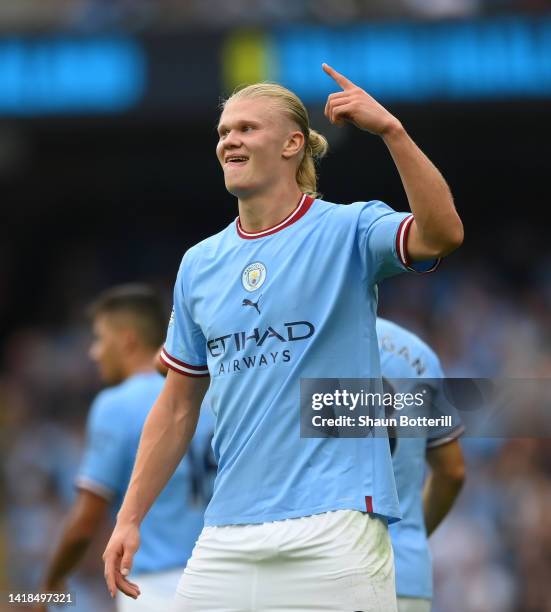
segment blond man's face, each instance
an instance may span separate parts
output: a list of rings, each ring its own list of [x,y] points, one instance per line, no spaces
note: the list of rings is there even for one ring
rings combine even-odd
[[[289,136],[297,131],[296,127],[268,96],[255,98],[232,99],[227,103],[220,117],[218,128],[219,139],[216,149],[216,153],[223,170],[227,190],[237,197],[251,196],[264,190],[280,179],[281,172],[288,167],[288,157],[287,152]]]

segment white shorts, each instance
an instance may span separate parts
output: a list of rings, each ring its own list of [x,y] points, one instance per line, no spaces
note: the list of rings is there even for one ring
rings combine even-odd
[[[398,597],[398,612],[430,612],[431,610],[432,604],[431,600],[422,598]]]
[[[172,604],[176,588],[184,570],[183,566],[182,568],[160,572],[156,572],[139,574],[132,574],[129,578],[130,581],[136,583],[139,587],[141,593],[137,600],[127,596],[118,591],[116,600],[118,612],[168,612]]]
[[[393,551],[385,522],[368,514],[349,510],[343,510],[299,518],[254,525],[237,525],[203,528],[177,589],[172,612],[396,612]]]

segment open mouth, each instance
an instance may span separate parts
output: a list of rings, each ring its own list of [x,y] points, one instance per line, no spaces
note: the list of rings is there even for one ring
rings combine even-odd
[[[231,156],[225,159],[225,165],[234,166],[241,166],[246,164],[249,158],[245,156]]]

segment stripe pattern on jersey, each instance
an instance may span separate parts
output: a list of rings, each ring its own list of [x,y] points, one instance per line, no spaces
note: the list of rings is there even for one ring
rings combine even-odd
[[[173,357],[163,348],[160,355],[160,359],[165,366],[179,373],[192,377],[202,377],[209,376],[208,365],[201,366],[197,366],[186,363]]]
[[[396,250],[401,263],[409,270],[421,274],[426,274],[432,272],[437,269],[440,264],[441,260],[439,257],[430,268],[421,272],[412,267],[412,263],[407,252],[407,241],[410,229],[414,219],[414,215],[409,215],[402,221],[398,229],[396,237]]]

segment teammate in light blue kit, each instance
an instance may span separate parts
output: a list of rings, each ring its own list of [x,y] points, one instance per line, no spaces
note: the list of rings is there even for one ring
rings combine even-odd
[[[125,580],[137,548],[136,533],[141,520],[191,437],[210,374],[209,402],[217,419],[213,444],[218,467],[213,496],[205,515],[205,526],[179,584],[174,611],[274,610],[386,610],[396,610],[393,562],[387,522],[400,518],[388,439],[300,438],[299,386],[301,378],[339,377],[380,379],[379,355],[375,327],[376,283],[408,268],[411,260],[431,260],[454,250],[462,241],[462,228],[445,181],[392,115],[347,79],[328,66],[324,68],[344,90],[329,97],[326,114],[333,123],[349,122],[383,137],[401,174],[414,215],[397,213],[378,200],[341,206],[317,199],[313,157],[322,157],[328,143],[309,126],[306,110],[298,98],[280,85],[260,84],[243,89],[227,101],[220,117],[217,152],[228,190],[238,197],[239,217],[223,231],[191,248],[184,256],[175,285],[173,315],[162,357],[171,372],[145,427],[131,483],[105,554],[107,588],[138,597],[137,587]]]
[[[458,439],[464,428],[457,419],[436,379],[442,380],[444,376],[438,357],[430,347],[414,334],[390,321],[378,317],[376,325],[380,351],[382,376],[394,386],[394,391],[402,393],[414,393],[421,385],[430,391],[431,403],[429,416],[451,415],[454,421],[451,427],[442,427],[415,431],[416,437],[412,437],[412,432],[398,429],[395,438],[391,441],[394,471],[403,519],[399,522],[391,525],[389,529],[393,545],[396,571],[396,585],[399,612],[428,612],[431,606],[432,592],[432,563],[427,539],[450,509],[462,486],[464,475],[464,463]],[[426,460],[433,470],[425,482],[425,470]]]
[[[113,385],[101,392],[92,404],[87,423],[85,454],[77,476],[78,495],[65,526],[61,540],[46,573],[44,588],[50,591],[57,591],[65,577],[78,561],[101,524],[102,519],[110,507],[114,518],[127,488],[144,422],[165,381],[153,368],[153,356],[164,331],[166,320],[160,301],[152,289],[139,285],[116,287],[104,293],[92,307],[95,339],[90,353],[98,365],[104,382]],[[178,465],[173,475],[141,526],[141,547],[135,558],[133,572],[142,585],[143,595],[138,602],[123,596],[118,599],[118,610],[159,612],[168,608],[179,578],[203,525],[204,502],[199,495],[200,483],[195,482],[196,467],[187,455]],[[208,430],[212,425],[210,413],[205,411],[190,449],[199,460],[208,449]]]

